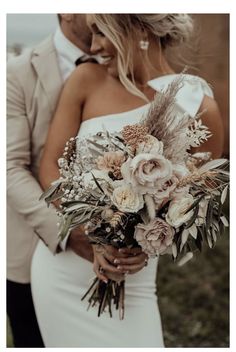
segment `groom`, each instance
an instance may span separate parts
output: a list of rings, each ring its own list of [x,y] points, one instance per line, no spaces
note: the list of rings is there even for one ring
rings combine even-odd
[[[15,347],[40,347],[44,346],[39,330],[33,306],[30,284],[30,268],[32,255],[39,237],[44,242],[54,254],[66,249],[64,244],[60,244],[57,235],[58,229],[56,224],[58,220],[54,209],[46,209],[44,201],[38,201],[42,191],[38,182],[38,172],[40,159],[47,134],[48,127],[56,106],[58,98],[64,82],[76,67],[74,63],[85,54],[89,54],[91,38],[90,33],[86,25],[86,19],[84,14],[58,14],[60,25],[55,34],[28,52],[10,61],[7,68],[7,180],[7,194],[8,198],[7,221],[7,311],[13,333]],[[74,229],[70,234],[67,244],[79,255],[88,260],[93,261],[92,249],[83,235]]]

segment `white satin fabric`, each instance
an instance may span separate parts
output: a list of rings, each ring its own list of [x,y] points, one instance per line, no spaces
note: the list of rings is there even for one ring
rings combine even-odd
[[[87,300],[81,302],[81,298],[86,291],[94,275],[92,268],[92,264],[76,255],[70,249],[54,256],[41,240],[39,241],[32,262],[32,292],[39,324],[46,347],[164,347],[161,322],[157,303],[156,284],[157,259],[150,259],[147,267],[133,275],[127,275],[126,280],[125,313],[124,321],[119,320],[118,312],[113,309],[113,316],[111,319],[108,313],[102,314],[98,319],[97,314],[97,308],[91,308],[87,311]],[[126,124],[137,123],[149,107],[149,103],[141,107],[127,112],[93,118],[82,123],[79,134],[82,138],[101,130],[103,125],[109,131],[118,131]],[[198,78],[186,75],[187,79],[177,96],[177,102],[181,111],[186,110],[191,116],[195,115],[199,108],[205,93],[212,97],[212,92],[206,82]],[[165,88],[177,75],[168,75],[150,81],[149,85],[159,92]]]

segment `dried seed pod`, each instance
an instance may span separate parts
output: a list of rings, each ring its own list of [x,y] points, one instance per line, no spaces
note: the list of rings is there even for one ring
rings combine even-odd
[[[120,211],[116,211],[110,221],[111,226],[114,228],[116,228],[118,226],[123,224],[124,222],[125,213]]]
[[[111,209],[104,209],[101,214],[102,219],[107,220],[112,219],[113,215],[114,215],[114,211]]]

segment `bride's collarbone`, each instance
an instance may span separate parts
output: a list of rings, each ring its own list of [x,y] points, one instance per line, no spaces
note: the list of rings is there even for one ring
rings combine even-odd
[[[87,103],[84,107],[83,116],[83,120],[86,120],[90,118],[102,116],[107,115],[119,114],[125,112],[129,112],[127,111],[133,110],[147,104],[148,103],[140,98],[136,97],[133,99],[127,99],[123,97],[120,97],[116,95],[116,97],[112,98],[108,95],[103,95],[97,99],[91,99],[90,103],[89,100]]]
[[[96,90],[93,94],[89,96],[84,106],[83,111],[83,120],[86,120],[90,118],[106,115],[123,113],[128,111],[133,110],[147,104],[147,101],[139,97],[134,95],[123,88],[124,89],[117,89],[117,87],[111,87],[110,85],[109,89],[103,89],[106,87]]]

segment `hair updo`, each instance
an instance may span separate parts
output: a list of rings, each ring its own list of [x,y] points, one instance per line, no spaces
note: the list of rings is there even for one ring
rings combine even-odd
[[[156,37],[160,38],[161,44],[163,48],[170,46],[176,46],[186,42],[190,39],[193,31],[193,21],[190,15],[186,14],[136,14],[129,16],[134,16],[140,24]]]
[[[94,19],[98,27],[113,44],[116,48],[118,53],[117,61],[118,65],[118,72],[121,83],[125,86],[127,90],[140,97],[146,100],[145,96],[135,85],[133,74],[133,60],[136,54],[132,52],[132,46],[128,44],[132,41],[137,40],[137,31],[144,31],[153,37],[161,47],[162,49],[166,49],[169,47],[180,46],[184,43],[188,42],[193,32],[193,21],[190,15],[186,14],[95,14]],[[127,78],[129,73],[131,78]]]

